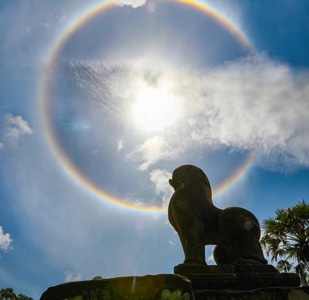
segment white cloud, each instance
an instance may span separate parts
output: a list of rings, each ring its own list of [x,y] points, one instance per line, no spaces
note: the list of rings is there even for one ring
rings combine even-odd
[[[0,250],[2,250],[7,251],[10,247],[11,244],[13,240],[10,238],[10,234],[8,233],[6,233],[4,234],[2,226],[0,226]]]
[[[4,147],[3,143],[0,142],[0,149],[2,149]]]
[[[131,6],[134,8],[145,5],[147,1],[145,0],[116,0],[113,2],[117,5],[122,6],[126,5]]]
[[[143,144],[136,146],[135,150],[127,155],[128,158],[135,161],[142,162],[139,167],[140,170],[143,171],[147,170],[150,166],[162,159],[170,159],[174,157],[176,153],[170,148],[168,144],[163,137],[158,136],[154,136],[145,140]]]
[[[207,262],[211,264],[215,264],[215,262],[214,257],[212,252],[207,258]]]
[[[141,207],[145,205],[144,199],[145,201],[145,199],[138,197],[137,197],[128,196],[123,199],[126,203],[129,203],[137,207],[140,206],[141,206]]]
[[[168,241],[169,245],[174,246],[176,245],[176,243],[170,240]]]
[[[129,99],[135,99],[137,89],[146,87],[161,88],[170,93],[173,98],[177,99],[185,112],[176,124],[162,132],[147,133],[144,138],[135,143],[135,148],[128,153],[122,152],[130,159],[139,164],[139,168],[142,172],[161,160],[172,159],[186,152],[205,151],[219,147],[226,147],[232,150],[240,151],[253,150],[257,153],[256,163],[270,169],[287,168],[291,166],[309,166],[309,125],[308,121],[309,103],[309,71],[297,72],[282,63],[271,61],[266,54],[258,54],[196,73],[180,70],[171,67],[150,69],[147,61],[144,68],[142,61],[128,63],[124,65],[120,64],[110,67],[101,64],[88,66],[81,64],[71,64],[70,67],[78,68],[77,73],[84,86],[96,102],[100,99],[102,109],[107,111],[118,123],[122,121],[124,127],[133,125],[127,123],[133,118],[129,115],[128,103]],[[116,99],[114,103],[104,101],[109,97]],[[93,75],[89,81],[89,71]],[[87,70],[87,74],[83,75],[83,70]],[[106,95],[103,100],[102,95]]]
[[[117,152],[119,152],[123,149],[124,145],[123,146],[123,141],[124,140],[120,139],[117,144]]]
[[[222,68],[215,70],[211,76],[207,75],[201,83],[200,94],[204,93],[205,97],[196,98],[197,104],[192,112],[192,119],[196,123],[192,127],[192,140],[204,145],[218,143],[236,149],[254,149],[261,154],[261,161],[266,159],[268,163],[282,155],[283,162],[309,166],[308,151],[309,141],[308,137],[309,131],[308,117],[309,107],[308,97],[309,93],[308,74],[295,74],[286,66],[271,62],[265,55],[261,55],[228,64]],[[197,112],[198,108],[204,107],[204,111]]]
[[[156,169],[150,172],[150,179],[155,185],[155,190],[156,194],[162,196],[162,204],[165,208],[166,207],[168,203],[173,192],[173,190],[169,184],[168,182],[169,180],[172,176],[171,172],[169,172],[166,170],[158,169]]]
[[[6,136],[15,146],[21,136],[26,135],[31,135],[34,133],[33,132],[29,125],[27,121],[23,120],[24,119],[20,116],[14,116],[11,114],[6,114],[5,116],[6,128],[5,127],[6,132]]]
[[[209,264],[215,264],[215,261],[213,253],[215,246],[213,245],[206,245],[205,249],[206,259],[206,263]]]
[[[65,282],[80,281],[82,278],[81,274],[76,272],[66,272],[65,275]]]

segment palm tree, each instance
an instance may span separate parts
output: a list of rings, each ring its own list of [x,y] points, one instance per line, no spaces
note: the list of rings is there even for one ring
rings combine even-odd
[[[289,260],[294,259],[297,261],[296,272],[300,275],[301,284],[304,286],[308,286],[306,278],[306,271],[309,267],[309,205],[303,200],[292,207],[285,209],[280,209],[276,210],[276,216],[273,218],[269,218],[263,221],[262,225],[264,232],[261,242],[262,245],[265,249],[268,256],[270,256],[272,261],[276,261],[280,258],[277,269],[286,272],[290,270],[292,266]]]
[[[281,259],[283,260],[278,261],[277,265],[277,269],[281,272],[285,272],[286,273],[290,271],[291,271],[292,267],[293,267],[293,263],[292,263],[285,259]]]

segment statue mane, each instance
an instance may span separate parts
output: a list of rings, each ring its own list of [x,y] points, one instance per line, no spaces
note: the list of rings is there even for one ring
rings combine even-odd
[[[174,170],[172,175],[172,179],[169,180],[169,184],[176,190],[181,184],[183,184],[187,182],[192,182],[196,181],[204,183],[211,189],[211,186],[207,176],[206,175],[203,171],[203,170],[195,166],[191,165],[187,164],[189,165],[183,165],[179,167]]]

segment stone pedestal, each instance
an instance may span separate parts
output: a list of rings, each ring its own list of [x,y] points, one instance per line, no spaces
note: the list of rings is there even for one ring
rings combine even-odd
[[[250,265],[213,265],[213,266],[193,264],[181,264],[174,267],[174,273],[187,277],[191,282],[194,291],[204,289],[229,289],[246,290],[267,287],[299,287],[300,283],[299,277],[293,273],[280,273],[271,265],[254,264]]]
[[[303,288],[279,287],[270,287],[268,288],[263,288],[251,290],[228,290],[223,289],[217,290],[211,290],[195,291],[195,300],[309,300],[309,287]]]
[[[132,277],[123,277],[98,280],[93,280],[67,283],[48,288],[42,295],[40,300],[142,300],[194,300],[194,296],[191,284],[187,278],[178,275],[166,274],[168,275],[163,274],[159,275],[152,275]]]
[[[298,287],[284,287],[282,282],[280,286],[270,287],[264,287],[249,289],[242,289],[241,280],[236,273],[228,273],[232,270],[230,266],[222,266],[220,275],[214,272],[218,270],[217,266],[208,266],[207,280],[202,282],[207,285],[201,285],[199,289],[193,289],[190,280],[183,276],[167,274],[140,276],[123,277],[106,279],[75,282],[67,283],[48,288],[41,296],[40,300],[309,300],[309,287],[302,288]],[[218,282],[230,283],[234,281],[239,283],[239,288],[219,287]],[[182,265],[175,267],[182,268]],[[193,278],[194,283],[196,279]]]

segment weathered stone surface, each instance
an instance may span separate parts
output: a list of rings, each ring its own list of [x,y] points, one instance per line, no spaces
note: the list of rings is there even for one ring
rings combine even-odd
[[[192,288],[190,281],[186,278],[178,275],[165,274],[161,275],[154,275],[131,277],[125,277],[97,280],[84,281],[67,283],[48,288],[42,295],[40,299],[43,300],[194,300]]]
[[[264,265],[260,264],[252,265],[215,265],[211,266],[195,264],[181,264],[174,267],[174,273],[187,277],[191,282],[193,290],[206,289],[229,289],[248,290],[263,287],[299,287],[300,283],[299,277],[294,273],[280,273],[271,265]]]
[[[260,226],[256,217],[249,211],[243,208],[237,207],[229,207],[222,210],[215,206],[212,201],[212,192],[210,183],[205,173],[198,167],[191,165],[184,165],[175,169],[169,182],[174,189],[174,193],[171,198],[168,209],[168,219],[178,234],[183,248],[185,257],[184,264],[196,264],[205,265],[205,245],[216,245],[213,253],[214,259],[217,265],[236,264],[267,264],[259,241],[260,235]]]
[[[251,290],[246,291],[232,290],[211,290],[195,291],[195,300],[309,300],[309,288],[294,288],[276,287],[271,288],[262,288]]]
[[[67,283],[48,288],[41,297],[41,300],[309,300],[309,287],[299,288],[301,287],[285,287],[281,286],[243,290],[232,288],[223,288],[213,289],[215,287],[195,289],[193,291],[190,280],[182,276],[167,274],[153,275],[133,277],[125,277],[97,280],[93,280]],[[210,271],[209,275],[217,276],[217,272],[211,273],[214,269]]]

